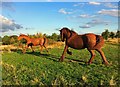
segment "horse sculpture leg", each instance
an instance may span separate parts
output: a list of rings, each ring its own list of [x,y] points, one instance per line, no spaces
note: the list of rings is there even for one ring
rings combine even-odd
[[[62,62],[64,60],[65,54],[68,48],[68,46],[66,44],[65,47],[61,57],[61,58],[58,60]]]
[[[100,54],[103,60],[103,63],[107,64],[105,65],[109,65],[109,64],[105,56],[103,51],[100,49],[96,49],[96,52],[97,50]]]
[[[49,52],[48,50],[45,45],[44,47],[49,54]]]
[[[31,45],[32,53],[34,52],[34,51],[32,46]]]
[[[42,53],[43,47],[44,46],[40,45],[40,53]]]
[[[89,64],[91,64],[93,59],[94,59],[95,55],[95,54],[94,50],[87,50],[90,52],[91,56],[90,60],[86,63]]]
[[[67,53],[70,55],[72,55],[72,51],[71,53],[67,48]]]
[[[47,46],[41,45],[40,46],[40,54],[42,52],[43,48],[43,46],[44,46],[47,52],[49,53],[48,49],[45,47]]]
[[[26,45],[25,50],[24,48],[23,53],[26,53],[26,49],[28,49],[28,45]]]

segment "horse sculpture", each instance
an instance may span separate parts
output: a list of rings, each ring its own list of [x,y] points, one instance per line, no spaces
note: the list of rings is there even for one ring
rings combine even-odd
[[[25,49],[24,48],[23,53],[25,53],[27,48],[30,46],[32,50],[32,52],[34,52],[33,47],[34,46],[40,45],[41,48],[40,51],[41,53],[43,48],[44,47],[48,53],[47,47],[46,49],[47,39],[45,38],[30,38],[29,36],[22,34],[20,34],[20,37],[19,35],[18,40],[25,39],[27,41]]]
[[[68,30],[70,29],[64,27],[64,29],[63,27],[60,31],[61,40],[64,42],[65,40],[65,47],[61,57],[59,60],[59,61],[63,61],[65,56],[65,54],[66,52],[71,55],[72,55],[72,51],[71,53],[68,49],[69,47],[80,50],[81,49],[88,48],[86,49],[90,52],[91,56],[90,60],[87,62],[87,64],[91,64],[93,59],[94,59],[95,55],[94,50],[98,51],[100,54],[103,60],[103,64],[104,62],[107,66],[109,64],[108,61],[107,61],[105,56],[102,50],[101,49],[104,44],[104,40],[102,36],[91,33],[83,34],[84,35],[79,35],[75,32],[71,30]]]

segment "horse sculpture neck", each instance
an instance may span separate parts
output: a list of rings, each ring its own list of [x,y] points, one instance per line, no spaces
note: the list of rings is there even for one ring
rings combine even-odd
[[[70,33],[69,39],[70,38],[74,36],[78,35],[75,31],[71,30],[69,31]]]
[[[18,37],[18,40],[24,39],[28,41],[26,42],[30,41],[31,38],[26,35],[22,34]]]

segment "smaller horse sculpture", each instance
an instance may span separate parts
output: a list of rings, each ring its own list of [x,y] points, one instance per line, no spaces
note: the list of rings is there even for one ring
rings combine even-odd
[[[80,50],[81,49],[88,48],[86,49],[90,52],[91,56],[90,60],[86,63],[88,64],[91,64],[93,59],[94,59],[95,55],[94,50],[95,50],[99,52],[103,60],[103,62],[107,65],[108,65],[108,61],[107,61],[105,56],[102,50],[101,49],[104,44],[104,40],[102,36],[91,33],[80,35],[79,35],[75,32],[71,30],[70,30],[67,28],[62,28],[60,31],[61,40],[64,42],[65,40],[65,47],[62,55],[60,59],[58,60],[62,61],[64,60],[65,54],[66,52],[71,55],[72,55],[72,51],[71,53],[68,49],[69,47]]]
[[[32,51],[33,52],[34,52],[33,47],[34,46],[40,45],[41,48],[40,51],[41,54],[43,47],[45,48],[48,53],[48,49],[46,47],[48,40],[45,38],[31,38],[28,36],[23,34],[19,34],[21,35],[18,37],[18,40],[25,39],[27,41],[25,49],[23,51],[24,54],[26,52],[26,48],[27,50],[29,46],[31,47]]]

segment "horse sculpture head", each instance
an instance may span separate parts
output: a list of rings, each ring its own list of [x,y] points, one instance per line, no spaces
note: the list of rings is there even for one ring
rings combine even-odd
[[[60,34],[62,42],[66,41],[64,40],[69,38],[73,35],[77,35],[77,33],[72,30],[69,30],[69,29],[65,27],[60,30]]]

